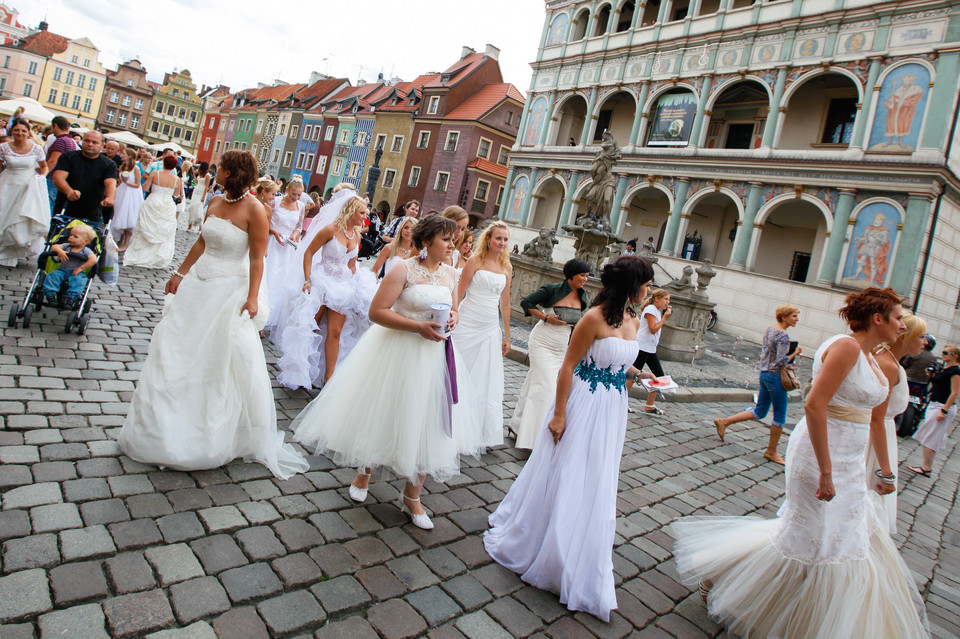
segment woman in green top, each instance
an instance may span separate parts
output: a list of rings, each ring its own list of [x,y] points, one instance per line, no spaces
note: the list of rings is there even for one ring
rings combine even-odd
[[[581,260],[571,259],[563,266],[565,280],[559,283],[546,285],[522,299],[521,304],[525,314],[540,320],[532,330],[528,342],[530,367],[509,426],[511,431],[516,434],[516,448],[533,449],[537,435],[555,395],[557,378],[564,359],[572,328],[587,307],[586,293],[583,288],[589,276],[589,266]]]

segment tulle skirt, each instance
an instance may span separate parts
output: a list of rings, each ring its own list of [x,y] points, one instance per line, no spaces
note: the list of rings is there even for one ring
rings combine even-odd
[[[784,557],[770,542],[778,529],[779,520],[750,517],[686,517],[670,525],[677,540],[674,552],[678,570],[685,584],[693,587],[705,579],[713,583],[707,600],[709,613],[727,627],[731,634],[745,638],[783,638],[835,639],[839,638],[902,639],[928,637],[929,633],[923,604],[910,573],[883,526],[876,526],[870,540],[867,558],[812,564]]]
[[[282,333],[286,326],[286,319],[290,311],[291,301],[297,298],[303,284],[303,267],[295,247],[285,244],[281,244],[271,235],[268,242],[267,255],[264,262],[264,281],[266,285],[271,313],[265,328],[270,331],[271,341],[278,346],[282,345]]]
[[[198,225],[202,223],[204,214],[204,193],[200,192],[199,187],[194,190],[193,195],[188,202],[186,210],[187,216],[187,222],[188,226]]]
[[[121,450],[132,458],[145,463],[186,471],[217,468],[238,457],[263,464],[282,480],[309,467],[301,455],[283,441],[283,433],[277,430],[275,404],[262,346],[258,334],[268,310],[261,295],[260,311],[254,319],[240,313],[248,292],[248,277],[235,276],[201,280],[192,272],[185,277],[176,295],[167,295],[162,319],[156,328],[119,440]]]
[[[144,202],[143,193],[141,189],[122,182],[117,188],[114,210],[114,215],[110,223],[110,228],[117,243],[121,238],[123,231],[132,230],[136,227],[140,209]]]
[[[363,336],[318,395],[293,422],[294,437],[306,447],[332,458],[337,465],[357,468],[372,467],[415,482],[418,475],[429,475],[438,481],[444,481],[459,473],[459,454],[480,455],[483,451],[479,424],[474,418],[476,400],[465,361],[455,352],[459,399],[452,407],[449,417],[450,437],[444,432],[448,419],[448,373],[443,342],[431,342],[414,333],[374,325]],[[384,378],[391,381],[378,390],[372,380]]]
[[[162,195],[148,196],[141,206],[130,244],[124,255],[123,266],[137,266],[149,268],[166,268],[173,260],[177,224],[176,215],[176,206],[170,197]]]

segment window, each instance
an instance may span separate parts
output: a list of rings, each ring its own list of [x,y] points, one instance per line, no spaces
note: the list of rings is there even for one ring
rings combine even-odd
[[[162,130],[164,135],[169,135],[170,133],[170,125],[168,124],[164,124]]]
[[[447,133],[447,135],[444,150],[450,152],[456,151],[457,149],[459,138],[459,132],[455,131],[451,131]]]
[[[173,137],[178,138],[182,137],[182,131],[181,127],[175,127],[173,131]]]
[[[75,95],[70,106],[74,109],[79,109],[81,101],[81,95]],[[25,89],[24,93],[27,94],[26,86],[25,84]]]
[[[499,186],[496,201],[496,206],[499,207],[501,203],[504,190],[505,187],[503,185]]]
[[[226,127],[227,121],[222,119],[220,122],[220,125],[219,130],[222,131],[220,132],[225,131]]]
[[[355,145],[361,147],[365,147],[368,142],[368,134],[364,132],[359,132],[356,136],[356,140]]]
[[[400,153],[402,150],[405,137],[401,135],[395,135],[392,140],[391,148],[391,152]]]
[[[506,123],[507,125],[511,125],[513,121],[514,116],[514,112],[512,111],[507,111],[506,114]]]
[[[216,140],[215,143],[215,148],[214,153],[218,153],[220,152],[221,144],[221,140]]]
[[[303,137],[305,140],[309,140],[312,134],[312,125],[308,125],[304,126],[304,133]]]
[[[830,100],[826,122],[821,142],[827,144],[849,144],[852,134],[857,111],[856,104],[857,98],[838,98]]]
[[[349,177],[354,178],[358,177],[360,172],[361,166],[359,162],[354,161],[350,163]]]
[[[11,58],[8,54],[6,57],[5,55],[4,68],[9,68],[9,65]]]
[[[119,101],[119,94],[115,91],[111,91],[109,99],[110,104],[117,104]]]
[[[498,157],[497,162],[502,165],[506,165],[508,162],[508,154],[509,148],[505,145],[501,145]]]
[[[57,97],[58,91],[55,89],[51,89],[48,95],[47,101],[52,104],[53,103],[55,103]]]
[[[87,76],[84,74],[79,74],[78,77],[77,86],[81,89],[85,87]]]
[[[35,86],[31,83],[24,82],[23,95],[26,97],[32,97],[32,91]],[[77,102],[79,102],[79,98],[77,98]]]
[[[65,79],[65,83],[68,84],[73,84],[74,77],[75,75],[73,71],[68,71],[66,74]]]
[[[167,115],[172,117],[175,113],[176,107],[174,104],[167,105],[167,109],[166,113]]]
[[[173,98],[174,97],[179,97],[179,93],[178,89],[174,88],[172,91]]]
[[[210,129],[214,129],[216,124],[216,123],[215,119],[211,117],[211,118],[208,119],[208,128]]]
[[[339,144],[348,144],[350,139],[350,132],[347,128],[341,131],[339,138]]]
[[[305,153],[302,152],[298,154],[295,166],[295,168],[300,169],[304,168],[303,163],[304,165],[305,157]]]
[[[96,78],[91,78],[88,85],[88,89],[92,91],[96,90],[97,80]]]
[[[256,126],[256,133],[259,134],[262,132],[263,125],[264,121],[262,120],[258,120]]]
[[[209,150],[210,142],[210,138],[206,138],[204,141],[203,150],[205,151]]]
[[[475,199],[481,201],[486,201],[488,195],[490,184],[489,182],[482,180],[478,180],[475,192]]]
[[[127,121],[128,115],[126,112],[120,111],[118,117],[118,121],[117,119],[118,126],[125,126]]]
[[[91,60],[89,59],[84,59],[83,66],[86,67],[90,67]]]
[[[231,143],[230,141],[226,141],[224,144],[224,152],[229,151],[230,149]]]
[[[315,162],[315,154],[308,154],[305,161],[303,168],[308,171],[311,170]]]
[[[378,150],[383,149],[385,146],[386,138],[386,134],[378,134],[376,138],[375,149]]]
[[[333,175],[340,175],[342,170],[343,160],[339,158],[335,158],[333,163],[331,173]]]
[[[284,136],[286,132],[286,129],[287,125],[285,124],[280,124],[279,132],[278,135],[280,136]]]
[[[78,55],[72,55],[71,60],[72,63],[76,64],[78,61]]]
[[[130,120],[130,124],[129,128],[133,129],[137,129],[139,126],[140,120],[140,116],[138,115],[133,115]]]
[[[236,126],[236,120],[231,120],[229,123],[229,131],[234,131]]]
[[[329,141],[333,139],[334,131],[334,126],[328,125],[325,130],[324,140]]]
[[[182,98],[185,100],[189,99],[190,96],[190,92],[185,90],[184,90],[182,94]]]
[[[86,112],[90,112],[92,108],[92,99],[88,98],[87,97],[84,101],[84,103],[83,110]]]
[[[159,124],[157,121],[153,121],[151,127],[151,132],[155,132],[154,133],[158,132],[159,128]]]
[[[420,131],[418,138],[417,148],[422,149],[428,148],[430,136],[430,131]]]
[[[319,140],[322,133],[322,126],[318,124],[314,128],[313,134],[313,138],[314,142]]]
[[[4,91],[6,84],[6,77],[0,77],[0,91]]]
[[[185,119],[186,117],[186,109],[184,108],[180,108],[178,112],[178,116],[177,117],[181,119]]]
[[[141,110],[143,109],[144,103],[143,99],[139,98],[135,100],[134,108],[137,110]]]
[[[267,135],[271,136],[274,135],[276,126],[274,122],[268,125]]]
[[[58,82],[61,81],[62,77],[62,68],[58,67],[57,66],[54,70],[53,76],[53,80]]]
[[[477,156],[485,159],[489,159],[491,149],[492,145],[492,141],[488,139],[481,137],[478,147]]]
[[[70,94],[65,92],[61,94],[60,103],[59,101],[60,106],[62,106],[66,107],[69,101],[70,95]]]
[[[437,114],[439,107],[440,96],[431,96],[428,105],[427,114]]]
[[[37,71],[37,63],[35,62],[30,62],[28,66],[28,73],[34,75],[36,75]],[[7,58],[9,61],[9,56]]]
[[[274,149],[273,152],[271,163],[276,163],[279,161],[280,151],[279,149]]]
[[[265,146],[261,151],[260,156],[260,161],[262,162],[266,162],[268,150]]]
[[[132,100],[131,96],[127,95],[125,95],[122,100],[121,105],[125,107],[129,107],[131,104]]]
[[[290,131],[290,135],[289,137],[293,139],[298,139],[299,127],[300,129],[299,125],[294,125],[296,126],[291,126]]]
[[[160,113],[162,114],[164,110],[164,104],[162,101],[158,101],[155,106],[155,111],[156,113]]]
[[[257,144],[253,144],[251,148],[251,153],[255,155],[256,156],[257,154],[258,146]]]
[[[112,123],[115,121],[116,113],[114,109],[107,109],[105,116],[105,123]]]
[[[396,173],[395,169],[387,169],[384,173],[383,183],[382,184],[383,188],[389,189],[393,189]]]
[[[449,178],[449,172],[438,172],[436,177],[434,189],[437,191],[441,191],[445,192],[447,189]]]
[[[287,152],[284,154],[283,165],[284,167],[290,166],[290,164],[292,157],[292,152]]]
[[[316,168],[315,173],[321,174],[325,171],[327,162],[327,156],[320,156]]]
[[[411,169],[408,181],[408,186],[414,187],[418,185],[421,172],[421,167],[417,166],[413,166]]]
[[[134,82],[132,79],[128,79],[127,81],[127,85],[128,87],[132,87],[134,86]]]

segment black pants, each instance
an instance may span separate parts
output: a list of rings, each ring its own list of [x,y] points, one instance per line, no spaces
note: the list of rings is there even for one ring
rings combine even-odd
[[[644,364],[648,366],[650,370],[655,376],[660,377],[664,376],[664,371],[656,353],[649,353],[641,350],[638,355],[633,365],[639,370],[643,370]]]

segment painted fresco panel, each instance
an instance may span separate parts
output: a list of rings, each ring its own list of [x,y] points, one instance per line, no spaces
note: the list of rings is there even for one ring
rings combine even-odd
[[[863,289],[872,286],[885,287],[891,269],[889,268],[898,235],[898,226],[902,222],[899,210],[890,203],[881,201],[868,204],[858,212],[842,273],[841,285]]]
[[[546,46],[554,46],[562,43],[566,33],[567,26],[569,22],[569,18],[566,13],[562,13],[555,17],[551,25],[546,44]]]
[[[541,132],[547,118],[547,101],[545,97],[541,96],[534,100],[529,113],[527,125],[523,138],[522,144],[528,146],[537,144],[540,138]]]
[[[930,71],[922,64],[906,64],[896,68],[885,76],[876,103],[876,115],[873,122],[868,150],[872,152],[899,153],[909,153],[916,150],[930,90]]]
[[[513,194],[506,212],[506,216],[505,220],[509,222],[519,222],[523,205],[529,186],[529,179],[525,176],[520,176],[515,180]]]

